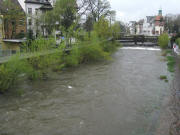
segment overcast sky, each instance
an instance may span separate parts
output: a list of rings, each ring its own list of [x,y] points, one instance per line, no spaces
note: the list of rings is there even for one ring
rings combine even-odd
[[[135,21],[143,18],[146,16],[157,15],[159,9],[162,8],[163,12],[163,15],[170,14],[168,13],[175,14],[180,14],[180,0],[107,0],[110,1],[110,2],[112,9],[116,11],[117,16],[117,20],[124,21],[124,22]],[[24,2],[24,0],[20,0],[22,5]]]
[[[118,20],[125,21],[125,22],[137,20],[144,18],[146,16],[157,15],[160,8],[162,8],[163,12],[163,15],[170,14],[168,13],[175,14],[180,14],[180,0],[109,0],[111,4],[112,9],[116,11],[117,17]]]

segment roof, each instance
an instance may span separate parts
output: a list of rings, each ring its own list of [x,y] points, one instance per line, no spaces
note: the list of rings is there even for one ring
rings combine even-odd
[[[159,21],[164,18],[161,16],[156,16],[155,20],[158,21]]]
[[[51,3],[47,0],[25,0],[25,3],[31,3],[38,4],[51,5]]]
[[[14,8],[19,9],[19,10],[24,12],[23,8],[21,6],[18,0],[9,0],[10,2],[10,4],[14,5]],[[8,7],[4,4],[4,0],[0,0],[0,13],[3,13],[7,11]],[[13,9],[13,6],[12,7]]]
[[[5,42],[17,43],[21,43],[26,41],[26,39],[3,39],[4,43]]]

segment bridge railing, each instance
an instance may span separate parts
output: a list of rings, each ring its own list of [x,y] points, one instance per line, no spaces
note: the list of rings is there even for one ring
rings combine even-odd
[[[158,36],[149,36],[137,35],[135,36],[124,36],[117,39],[118,40],[121,42],[136,42],[134,43],[139,42],[143,42],[141,43],[148,42],[157,43],[158,41]]]
[[[0,57],[4,57],[11,56],[14,54],[16,54],[17,51],[13,50],[0,50]]]

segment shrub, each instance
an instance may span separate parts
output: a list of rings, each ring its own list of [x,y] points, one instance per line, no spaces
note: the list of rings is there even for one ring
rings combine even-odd
[[[18,56],[14,56],[7,62],[9,63],[2,64],[0,67],[0,92],[4,92],[13,86],[18,80],[21,75],[26,74],[30,74],[32,70],[32,69],[29,65],[26,60],[20,60],[20,57]]]
[[[168,48],[169,38],[168,34],[167,33],[163,33],[165,34],[160,35],[158,39],[158,43],[161,48],[164,49]]]
[[[60,55],[56,55],[58,54],[56,51],[55,46],[56,44],[54,39],[53,38],[45,39],[40,37],[40,38],[37,39],[31,42],[29,46],[27,45],[25,45],[23,52],[24,50],[24,52],[32,55],[33,56],[28,59],[29,64],[33,67],[33,69],[32,74],[28,77],[33,80],[39,78],[43,78],[43,77],[49,69],[52,66],[56,64],[58,59],[56,58]]]
[[[172,56],[167,56],[167,60],[168,64],[167,62],[168,68],[169,73],[170,72],[174,72],[175,70],[175,66],[176,62],[174,57]]]
[[[176,39],[176,43],[180,48],[180,38],[178,38]]]
[[[79,48],[77,46],[73,46],[71,52],[70,50],[69,55],[67,52],[64,56],[64,62],[66,67],[75,67],[79,65],[80,61],[80,56],[81,58]]]
[[[163,75],[161,75],[160,78],[160,80],[167,80],[167,76]]]
[[[83,42],[81,43],[80,52],[81,58],[81,62],[85,62],[96,61],[107,59],[109,59],[109,53],[105,52],[100,44],[100,41],[89,41],[91,42],[85,41],[87,42]]]

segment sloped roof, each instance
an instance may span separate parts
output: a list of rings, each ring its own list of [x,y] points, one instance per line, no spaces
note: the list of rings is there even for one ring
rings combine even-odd
[[[159,21],[164,18],[161,16],[156,16],[156,19],[154,20]]]
[[[31,3],[38,4],[51,5],[51,3],[47,0],[25,0],[25,3]]]

